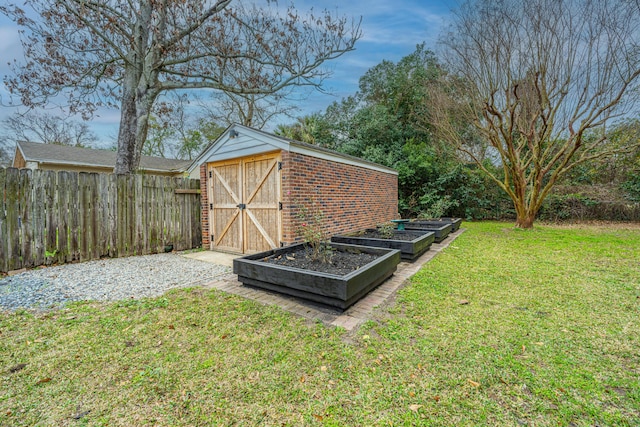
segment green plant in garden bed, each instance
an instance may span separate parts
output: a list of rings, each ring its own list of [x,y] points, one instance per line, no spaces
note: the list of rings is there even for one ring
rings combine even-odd
[[[502,223],[464,223],[468,230],[421,270],[398,295],[394,303],[353,334],[308,321],[279,309],[216,291],[189,289],[172,292],[160,298],[109,304],[86,303],[44,315],[0,314],[0,425],[54,425],[72,423],[91,425],[368,425],[434,425],[636,426],[640,424],[640,321],[640,272],[636,264],[640,254],[640,227],[627,225],[570,227],[542,226],[524,232]]]
[[[333,249],[330,244],[330,237],[326,230],[324,213],[317,204],[314,198],[310,198],[305,202],[296,201],[297,217],[300,222],[298,230],[304,241],[312,250],[311,255],[313,260],[327,264],[330,263],[333,255]]]
[[[388,239],[394,236],[395,231],[395,227],[393,223],[389,222],[385,222],[377,225],[377,230],[381,237],[384,238]]]

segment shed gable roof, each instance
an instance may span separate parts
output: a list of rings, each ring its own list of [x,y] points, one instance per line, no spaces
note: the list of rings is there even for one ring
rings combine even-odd
[[[242,125],[234,124],[229,127],[194,160],[187,170],[190,173],[204,163],[221,161],[279,150],[284,150],[310,156],[380,171],[397,175],[397,171],[388,167],[311,144],[293,140]]]
[[[16,148],[22,155],[27,162],[34,162],[52,164],[95,167],[104,168],[114,168],[116,159],[116,152],[108,150],[95,149],[49,144],[38,143],[22,141],[18,141]],[[191,162],[187,160],[166,159],[158,157],[146,156],[141,156],[140,169],[145,171],[168,172],[178,172],[185,171]]]

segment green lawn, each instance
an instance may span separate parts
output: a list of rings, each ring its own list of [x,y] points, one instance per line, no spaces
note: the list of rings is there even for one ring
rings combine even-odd
[[[640,228],[621,225],[572,227],[540,226],[531,231],[516,230],[504,223],[463,224],[469,230],[419,272],[388,309],[354,333],[314,324],[278,309],[215,291],[196,289],[175,291],[162,298],[113,304],[81,303],[63,311],[36,316],[25,313],[0,315],[0,425],[280,425],[375,426],[421,425],[640,426]]]

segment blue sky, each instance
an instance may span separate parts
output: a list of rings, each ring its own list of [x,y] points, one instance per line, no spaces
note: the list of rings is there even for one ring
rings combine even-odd
[[[335,10],[340,14],[357,18],[362,17],[363,36],[356,44],[356,49],[327,64],[334,74],[324,82],[324,90],[331,94],[314,93],[299,104],[299,116],[318,111],[322,111],[333,102],[356,92],[358,87],[358,79],[370,68],[384,60],[396,61],[414,51],[416,45],[424,41],[429,49],[435,50],[437,37],[442,27],[446,23],[451,11],[457,4],[457,0],[385,0],[323,1],[301,0],[293,2],[300,11],[305,11],[310,8]],[[20,60],[22,53],[16,26],[4,16],[0,14],[0,76],[4,77],[8,71],[7,62],[15,58]],[[117,135],[119,112],[115,110],[102,110],[90,123],[91,128],[96,132],[104,144],[109,144]],[[15,108],[0,106],[0,121],[15,112]],[[8,94],[0,82],[0,98],[3,105],[8,103]],[[292,120],[281,119],[277,122],[288,122]]]

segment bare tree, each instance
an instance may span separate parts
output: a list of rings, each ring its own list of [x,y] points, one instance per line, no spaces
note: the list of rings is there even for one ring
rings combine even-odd
[[[11,160],[12,158],[10,153],[10,149],[8,145],[6,145],[4,141],[0,140],[0,167],[8,166],[11,164]]]
[[[64,145],[80,147],[85,147],[93,145],[97,140],[97,136],[92,132],[86,123],[75,121],[71,119],[46,113],[37,113],[32,111],[24,114],[16,113],[12,115],[3,121],[3,131],[0,138],[10,143],[20,140],[50,144]]]
[[[211,111],[194,111],[189,98],[186,93],[178,94],[177,92],[172,94],[171,98],[168,103],[162,102],[157,104],[150,121],[149,133],[144,148],[144,154],[190,160],[196,157],[205,146],[215,140],[226,128],[211,117]]]
[[[438,87],[433,95],[434,107],[432,120],[440,134],[478,164],[512,199],[517,214],[516,227],[531,228],[545,198],[558,179],[579,164],[633,149],[632,144],[619,144],[607,138],[607,129],[611,123],[635,110],[640,69],[639,30],[639,9],[626,0],[533,0],[526,2],[515,0],[479,0],[466,2],[456,14],[452,26],[442,39],[445,59],[453,75],[445,92]],[[464,127],[471,122],[498,157],[503,175],[493,174],[478,157],[477,144],[467,145]]]
[[[226,92],[214,93],[214,104],[203,106],[209,119],[217,123],[223,124],[227,126],[236,123],[256,128],[261,129],[268,124],[270,120],[277,116],[286,116],[291,117],[294,112],[298,110],[296,106],[290,103],[287,97],[284,93],[274,94],[247,94]]]
[[[120,106],[121,115],[115,173],[131,173],[137,169],[142,148],[147,136],[149,115],[160,94],[175,90],[207,88],[237,94],[260,94],[276,93],[293,85],[319,86],[329,73],[321,67],[324,63],[352,50],[361,33],[359,24],[326,12],[301,15],[294,8],[280,9],[275,1],[268,1],[264,9],[229,0],[141,0],[136,2],[113,0],[26,0],[40,16],[36,21],[16,5],[0,5],[0,11],[26,29],[22,34],[26,64],[14,64],[14,76],[5,77],[5,85],[28,107],[37,106],[62,93],[66,94],[71,113],[81,112],[89,116],[99,105]]]

